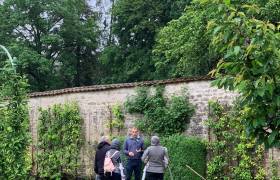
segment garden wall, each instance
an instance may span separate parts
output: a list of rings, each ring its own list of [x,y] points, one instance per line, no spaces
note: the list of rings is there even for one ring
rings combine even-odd
[[[180,95],[187,92],[183,90],[187,89],[191,102],[195,105],[196,112],[191,121],[189,127],[186,131],[186,135],[198,136],[205,139],[208,139],[208,130],[203,122],[207,119],[208,111],[208,100],[218,100],[223,103],[231,103],[237,94],[219,89],[210,86],[210,79],[206,77],[201,77],[199,78],[189,78],[165,80],[141,82],[137,83],[114,84],[108,85],[102,85],[72,88],[30,94],[29,105],[29,110],[32,136],[33,140],[33,145],[36,145],[37,133],[37,120],[39,115],[38,108],[46,108],[54,104],[72,101],[77,101],[79,105],[82,116],[84,120],[84,129],[86,144],[82,152],[82,169],[83,173],[90,175],[92,171],[93,151],[93,145],[95,145],[100,136],[104,134],[109,134],[109,130],[106,126],[111,115],[110,108],[116,104],[123,104],[127,98],[135,93],[135,88],[141,86],[146,86],[165,85],[165,96],[170,97],[173,95]],[[126,134],[128,128],[133,126],[133,121],[138,117],[136,116],[126,114],[125,119],[126,128],[120,134]],[[273,154],[276,158],[280,158],[280,153],[276,150]],[[36,149],[33,149],[33,153],[35,153]]]

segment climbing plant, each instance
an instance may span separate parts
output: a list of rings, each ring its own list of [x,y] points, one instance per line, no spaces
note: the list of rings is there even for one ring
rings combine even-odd
[[[30,140],[28,129],[28,120],[27,97],[27,90],[28,86],[26,78],[19,75],[9,66],[4,66],[6,67],[0,69],[0,136],[0,179],[25,179],[28,175],[31,165],[29,159],[28,147]]]
[[[142,118],[136,121],[136,126],[144,132],[149,134],[153,133],[157,133],[165,136],[183,132],[186,128],[191,118],[194,113],[194,107],[189,101],[188,96],[174,96],[168,99],[163,96],[164,91],[164,87],[159,86],[155,88],[155,92],[153,95],[147,87],[137,89],[136,95],[129,97],[125,103],[125,107],[129,113],[137,113],[142,115]]]
[[[79,155],[83,140],[81,131],[82,127],[82,119],[80,115],[78,105],[75,103],[69,103],[65,104],[57,104],[47,109],[41,109],[40,113],[38,129],[38,151],[37,156],[38,176],[44,178],[61,178],[65,176],[76,176],[79,165]]]
[[[245,180],[258,179],[265,179],[266,174],[263,166],[264,154],[264,149],[263,145],[258,145],[255,138],[247,137],[245,127],[242,123],[242,117],[240,114],[240,107],[230,107],[224,106],[216,102],[210,102],[210,117],[207,122],[207,126],[208,125],[212,132],[211,139],[213,138],[208,145],[208,150],[210,159],[207,166],[207,179],[241,179]]]
[[[279,166],[279,162],[277,160],[270,158],[270,164],[271,178],[270,176],[271,180],[280,180],[280,174],[278,172]]]
[[[123,130],[124,126],[124,115],[121,105],[117,104],[113,105],[112,107],[108,107],[110,112],[110,116],[108,121],[110,122],[107,123],[107,127],[109,127],[110,133],[111,137],[113,133],[113,129],[116,128],[119,134],[122,128]]]

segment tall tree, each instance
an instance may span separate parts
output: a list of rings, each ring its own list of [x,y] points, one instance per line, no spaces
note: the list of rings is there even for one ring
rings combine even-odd
[[[97,27],[97,16],[88,6],[86,0],[64,0],[60,1],[52,0],[6,0],[0,7],[3,16],[0,19],[1,27],[5,27],[0,35],[0,39],[7,37],[10,39],[6,44],[12,49],[12,53],[19,58],[18,67],[19,72],[27,74],[32,90],[44,90],[57,88],[77,86],[95,83],[96,72],[97,54],[99,31]]]
[[[247,134],[256,137],[259,141],[263,143],[268,147],[280,147],[280,121],[279,117],[280,107],[280,100],[279,96],[280,92],[280,75],[279,71],[280,67],[280,40],[279,25],[278,27],[266,20],[256,17],[262,17],[260,13],[262,13],[261,9],[256,5],[249,4],[238,9],[229,4],[225,5],[221,4],[219,9],[223,9],[221,19],[215,20],[209,22],[209,31],[212,35],[211,45],[217,53],[222,55],[216,68],[210,73],[216,77],[214,84],[221,88],[233,90],[240,92],[242,109],[241,110],[243,121],[246,127]]]
[[[218,13],[216,10],[217,6],[217,3],[201,3],[196,1],[187,7],[185,11],[180,18],[172,21],[160,31],[156,39],[156,44],[153,51],[153,62],[156,68],[156,72],[161,78],[180,77],[184,76],[205,75],[215,66],[217,59],[217,54],[214,54],[210,51],[209,46],[210,39],[208,34],[206,33],[208,20],[217,17]]]
[[[222,0],[212,0],[214,1],[207,0],[203,1],[197,0],[191,3],[185,10],[181,17],[170,22],[163,28],[162,28],[157,37],[153,52],[153,63],[156,68],[156,73],[159,77],[164,78],[200,75],[207,75],[209,71],[215,67],[221,55],[220,54],[211,50],[210,43],[211,36],[207,31],[207,26],[209,21],[221,18],[221,14],[217,8],[220,4],[225,2]],[[238,9],[242,8],[243,5],[261,6],[260,14],[253,13],[255,16],[261,19],[271,21],[275,23],[280,21],[280,10],[279,12],[280,5],[279,1],[275,0],[232,0],[231,5]]]
[[[152,62],[152,49],[155,41],[155,37],[160,28],[167,24],[171,19],[178,18],[185,7],[191,0],[178,0],[174,1],[166,0],[119,0],[115,2],[112,12],[113,19],[112,26],[112,31],[115,38],[113,44],[111,41],[102,53],[101,61],[105,67],[110,65],[110,68],[105,68],[105,79],[102,81],[109,82],[128,82],[142,80],[147,80],[155,78],[154,73],[154,66]]]

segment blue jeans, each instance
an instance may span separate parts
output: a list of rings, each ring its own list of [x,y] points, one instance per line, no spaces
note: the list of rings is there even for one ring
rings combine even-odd
[[[134,172],[135,178],[133,179],[137,180],[141,180],[141,169],[142,163],[140,159],[128,159],[127,165],[126,167],[127,177],[126,175],[126,180],[131,180],[132,174],[134,170]]]

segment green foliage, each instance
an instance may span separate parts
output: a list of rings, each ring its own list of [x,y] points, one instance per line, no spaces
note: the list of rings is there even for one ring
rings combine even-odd
[[[222,56],[216,68],[211,73],[216,79],[213,84],[221,88],[235,90],[241,94],[242,113],[248,134],[257,137],[258,141],[265,143],[266,147],[280,147],[280,121],[279,117],[280,98],[278,98],[280,93],[280,75],[279,71],[280,65],[279,61],[280,59],[279,49],[280,45],[280,37],[279,28],[269,22],[255,18],[261,12],[259,7],[255,5],[244,5],[238,8],[238,9],[221,4],[219,7],[223,16],[219,19],[209,22],[208,28],[212,35],[211,45],[216,52]]]
[[[118,131],[119,134],[122,128],[123,130],[124,126],[124,113],[123,113],[121,105],[117,104],[116,104],[114,105],[113,106],[111,110],[110,108],[111,114],[112,112],[110,119],[109,118],[109,123],[107,124],[108,128],[109,126],[110,132],[111,137],[113,133],[113,128],[116,128]]]
[[[170,166],[172,173],[174,179],[187,179],[200,180],[200,177],[199,177],[186,167],[186,165],[188,165],[204,177],[205,177],[206,167],[206,148],[205,143],[200,140],[200,139],[193,137],[186,137],[182,135],[173,135],[165,138],[161,138],[161,145],[167,147],[170,159]],[[165,178],[166,180],[170,179],[170,175],[168,171],[165,174]]]
[[[215,67],[220,57],[220,53],[214,52],[210,46],[211,40],[211,35],[207,31],[207,25],[209,21],[217,20],[221,19],[223,15],[227,15],[223,8],[216,8],[222,6],[233,6],[238,9],[243,5],[248,4],[253,6],[258,5],[262,6],[261,12],[262,16],[259,15],[260,18],[275,22],[279,22],[279,1],[275,0],[266,1],[252,0],[202,0],[204,1],[196,0],[197,1],[192,1],[182,14],[182,16],[167,23],[167,25],[161,29],[156,38],[156,42],[153,49],[153,62],[155,66],[157,76],[161,78],[201,75],[205,75]],[[255,12],[253,16],[258,16]]]
[[[28,175],[30,173],[31,165],[28,146],[30,142],[30,139],[28,131],[28,127],[29,123],[28,119],[27,98],[27,90],[28,86],[26,78],[18,75],[14,71],[9,65],[5,67],[0,69],[0,136],[0,179],[25,179]]]
[[[202,3],[199,1],[194,1],[185,10],[181,17],[170,22],[165,27],[161,29],[156,39],[156,43],[153,50],[153,61],[155,65],[158,76],[162,78],[176,77],[200,75],[205,75],[217,64],[217,55],[209,50],[210,36],[206,32],[207,22],[212,19],[216,18],[219,12],[217,10],[217,3],[209,1]]]
[[[265,7],[260,11],[262,11],[261,13],[264,20],[268,20],[274,24],[277,25],[279,23],[280,19],[280,1],[276,0],[269,0],[265,5]]]
[[[58,178],[62,178],[64,175],[77,176],[77,169],[79,166],[79,159],[80,151],[83,141],[81,130],[82,130],[82,119],[79,112],[78,106],[75,102],[63,105],[59,104],[45,110],[41,109],[40,111],[41,113],[39,118],[38,133],[38,149],[36,162],[38,166],[38,176],[42,178],[49,178],[53,179]]]
[[[188,97],[180,96],[173,96],[169,101],[163,97],[164,89],[163,87],[155,87],[155,93],[152,95],[148,88],[139,88],[136,95],[129,97],[125,104],[126,108],[129,113],[135,113],[142,114],[143,118],[136,121],[136,126],[144,132],[149,134],[153,133],[157,133],[165,136],[168,135],[184,132],[188,123],[194,112],[193,106],[189,103]]]
[[[270,159],[270,163],[271,167],[270,165],[271,176],[271,180],[280,180],[280,176],[278,172],[279,166],[279,162],[276,160],[274,160]]]
[[[160,28],[167,24],[172,19],[178,18],[181,14],[186,5],[190,3],[190,0],[132,0],[117,0],[112,9],[112,35],[114,40],[108,42],[108,44],[103,51],[101,57],[104,68],[104,77],[103,82],[129,82],[154,79],[154,65],[152,61],[152,49],[155,42],[155,37]]]
[[[245,180],[258,179],[265,179],[266,174],[263,166],[264,154],[264,148],[262,145],[258,145],[255,138],[250,138],[246,136],[246,131],[245,127],[242,123],[242,117],[240,114],[240,107],[237,106],[233,107],[229,107],[223,106],[216,102],[210,102],[210,117],[207,122],[209,127],[212,132],[212,136],[215,140],[210,141],[208,146],[209,154],[210,159],[207,165],[207,179],[241,179]]]
[[[5,0],[0,6],[0,26],[1,30],[0,35],[0,40],[4,45],[9,46],[15,56],[21,59],[18,64],[18,71],[23,74],[26,74],[33,90],[39,91],[57,88],[87,85],[95,83],[99,77],[97,65],[97,54],[99,31],[97,25],[97,15],[88,6],[86,0],[57,1],[55,0],[44,0],[40,1],[36,0]]]

